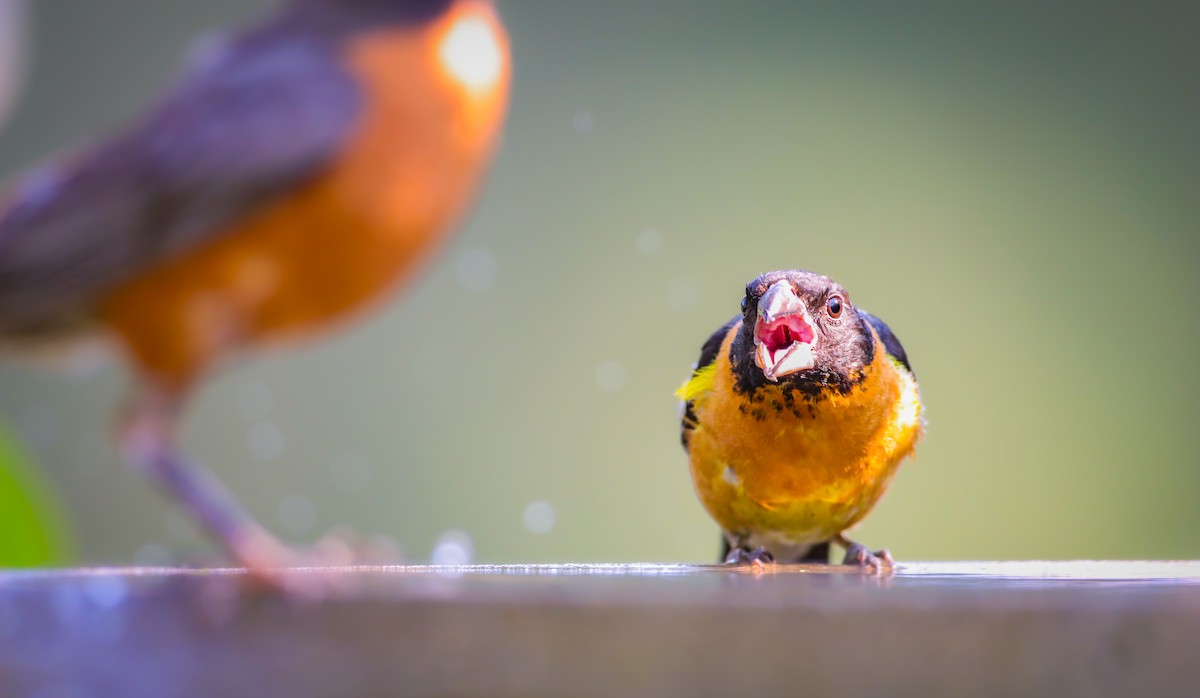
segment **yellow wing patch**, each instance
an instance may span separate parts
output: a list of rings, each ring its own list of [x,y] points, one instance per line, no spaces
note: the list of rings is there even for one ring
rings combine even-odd
[[[705,366],[696,369],[691,377],[675,391],[675,396],[686,402],[692,401],[705,394],[713,391],[715,382],[717,363],[715,361]]]

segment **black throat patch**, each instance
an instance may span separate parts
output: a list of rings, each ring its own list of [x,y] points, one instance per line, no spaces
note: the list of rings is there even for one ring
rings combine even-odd
[[[753,322],[743,322],[731,344],[729,360],[734,377],[734,390],[748,398],[750,414],[759,409],[766,410],[790,410],[798,416],[813,415],[813,405],[831,394],[848,395],[865,380],[867,367],[874,361],[875,343],[869,328],[864,325],[854,341],[818,353],[818,364],[811,369],[782,377],[776,384],[768,380],[754,360],[755,347]],[[768,391],[760,390],[769,386],[777,386],[784,397],[782,403],[766,397]]]

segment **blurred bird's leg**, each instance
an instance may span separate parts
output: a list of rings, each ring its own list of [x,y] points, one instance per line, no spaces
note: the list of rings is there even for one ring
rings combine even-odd
[[[842,534],[838,534],[833,540],[846,550],[843,565],[857,566],[877,573],[894,566],[894,561],[889,551],[885,549],[874,552],[870,551],[866,546],[848,539]]]
[[[143,384],[130,402],[121,425],[120,438],[124,458],[130,467],[160,488],[206,530],[241,565],[260,580],[274,584],[281,567],[285,567],[294,557],[291,552],[252,518],[208,471],[181,452],[176,444],[175,431],[180,402],[176,394]]]

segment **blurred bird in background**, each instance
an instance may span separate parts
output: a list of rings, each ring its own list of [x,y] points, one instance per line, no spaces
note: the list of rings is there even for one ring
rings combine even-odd
[[[923,431],[918,386],[901,343],[883,321],[854,306],[844,288],[829,278],[809,272],[792,270],[765,273],[747,284],[741,313],[707,339],[692,377],[677,391],[684,404],[682,442],[689,455],[693,481],[703,506],[724,531],[726,562],[828,561],[831,540],[846,548],[845,563],[877,569],[893,562],[886,549],[875,553],[844,536],[844,532],[864,518],[884,493],[901,461],[911,453]]]
[[[176,447],[176,427],[185,398],[207,371],[245,348],[325,330],[383,299],[427,260],[468,208],[494,151],[507,107],[510,68],[507,36],[491,4],[475,0],[291,0],[255,26],[205,42],[173,89],[132,126],[108,140],[31,171],[0,197],[0,342],[16,351],[102,335],[114,339],[134,368],[134,386],[120,422],[119,439],[127,463],[170,495],[240,563],[265,578],[298,558],[249,516],[218,483]]]

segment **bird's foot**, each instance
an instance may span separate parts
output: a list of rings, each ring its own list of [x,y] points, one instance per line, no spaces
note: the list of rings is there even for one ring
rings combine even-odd
[[[766,563],[774,563],[774,556],[763,547],[759,546],[751,550],[745,548],[739,547],[732,548],[725,559],[725,564],[729,565],[746,566],[751,566],[760,571]]]
[[[251,585],[261,589],[280,592],[291,598],[303,601],[317,601],[354,592],[356,578],[347,567],[400,563],[401,556],[394,544],[373,540],[365,540],[345,531],[335,531],[324,535],[312,548],[302,549],[287,547],[268,535],[234,548],[235,557],[246,570]]]
[[[872,553],[865,545],[844,539],[843,538],[841,542],[846,550],[843,565],[858,567],[869,573],[878,574],[891,569],[895,563],[891,554],[886,548]]]

